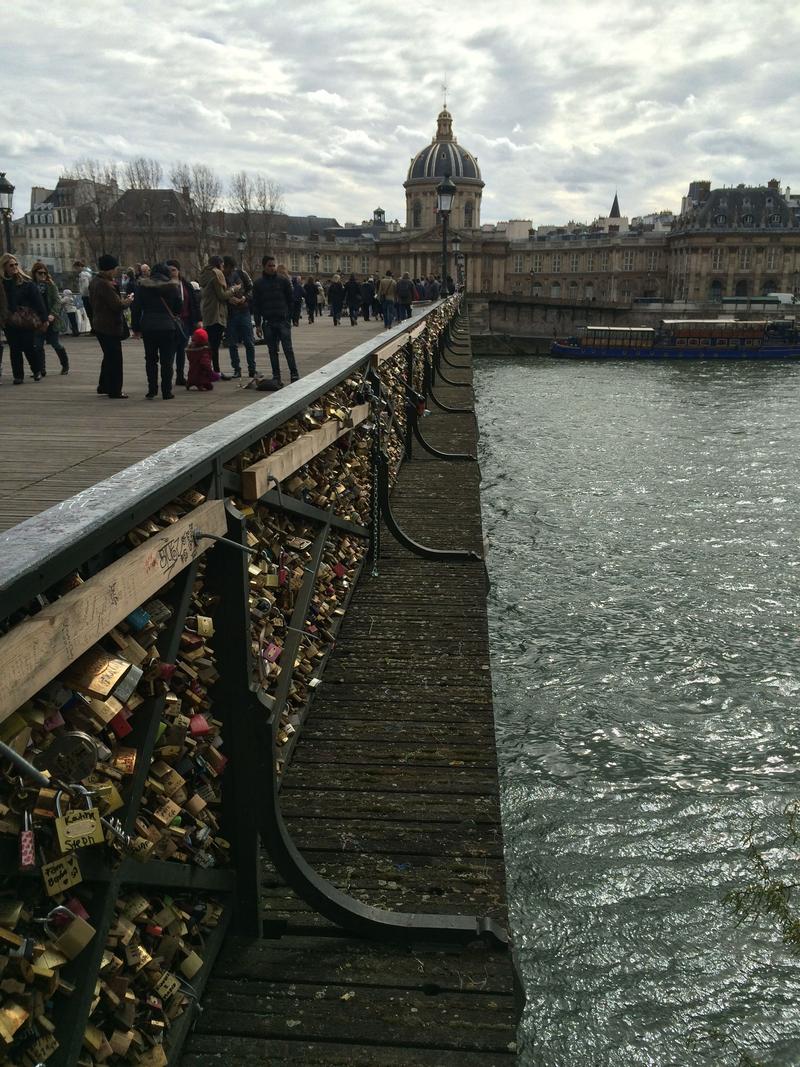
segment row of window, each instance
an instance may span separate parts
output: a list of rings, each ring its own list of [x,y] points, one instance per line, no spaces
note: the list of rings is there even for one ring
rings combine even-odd
[[[611,251],[597,252],[574,252],[564,256],[560,253],[553,253],[549,256],[542,254],[532,254],[530,270],[534,273],[558,273],[562,271],[562,262],[568,272],[573,273],[601,271],[606,272],[612,269]],[[635,249],[623,249],[621,259],[621,270],[632,271],[639,267],[639,255]],[[643,254],[644,269],[651,271],[659,271],[661,264],[661,253],[657,250],[651,250]],[[512,273],[521,274],[526,272],[526,256],[522,254],[514,254],[512,265]]]
[[[57,237],[53,227],[49,227],[49,235],[46,227],[32,227],[28,234],[35,238],[46,238],[49,236],[51,239]],[[67,227],[59,230],[58,237],[77,237],[77,227]]]
[[[464,228],[472,228],[474,224],[474,203],[470,200],[466,200],[463,206],[463,224]],[[415,200],[412,207],[412,228],[417,229],[422,227],[423,207],[421,200]],[[451,221],[452,225],[459,225],[454,211]]]
[[[309,253],[303,258],[300,253],[293,252],[290,256],[290,270],[294,273],[299,273],[303,268],[308,273],[313,273],[318,270],[324,274],[331,274],[336,272],[349,274],[357,269],[363,274],[368,274],[370,270],[370,262],[369,257],[365,255],[358,257],[342,254],[338,258],[328,254],[320,256],[318,263],[314,254]],[[304,259],[305,267],[301,266]]]

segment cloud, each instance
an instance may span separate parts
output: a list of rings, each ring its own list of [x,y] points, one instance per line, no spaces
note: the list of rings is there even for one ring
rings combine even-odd
[[[364,4],[319,0],[311,13],[257,0],[194,0],[191,13],[165,0],[145,0],[125,8],[122,22],[97,0],[50,0],[47,48],[32,47],[41,37],[41,13],[29,5],[17,5],[0,41],[7,99],[0,137],[0,165],[17,187],[16,209],[25,210],[30,186],[52,183],[61,169],[81,156],[157,156],[167,172],[174,160],[206,162],[227,181],[237,170],[259,171],[282,185],[290,212],[361,220],[381,203],[390,218],[404,217],[404,188],[409,159],[431,141],[446,79],[455,135],[477,157],[485,180],[484,219],[533,218],[535,224],[603,214],[618,188],[623,212],[630,215],[657,208],[676,208],[690,179],[708,177],[715,184],[763,181],[774,174],[793,185],[800,183],[791,137],[800,100],[800,79],[794,59],[800,50],[800,16],[786,0],[772,0],[769,20],[725,0],[675,0],[669,7],[644,0],[563,0],[504,10],[475,0],[447,0],[434,9],[420,0],[405,0],[401,23]]]

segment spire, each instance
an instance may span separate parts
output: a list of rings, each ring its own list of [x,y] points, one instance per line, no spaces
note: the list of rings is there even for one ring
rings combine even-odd
[[[610,218],[619,218],[621,217],[617,194],[615,190],[615,194],[609,217]]]

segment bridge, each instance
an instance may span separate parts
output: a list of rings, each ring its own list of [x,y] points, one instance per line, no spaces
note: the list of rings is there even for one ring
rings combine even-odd
[[[85,367],[66,380],[76,402],[73,424],[57,423],[58,456],[45,478],[31,478],[31,459],[42,451],[42,422],[17,409],[18,482],[3,468],[0,547],[0,745],[0,847],[5,849],[2,931],[4,959],[0,1029],[8,1054],[20,1062],[202,1064],[224,1057],[235,1062],[478,1065],[513,1062],[519,999],[508,935],[492,712],[467,309],[454,298],[429,308],[330,361],[322,351],[301,354],[302,380],[267,398],[231,387],[216,407],[186,398],[137,408],[150,420],[151,453],[134,423],[106,424],[112,448],[100,449],[110,404],[86,393]],[[20,406],[52,404],[49,380],[6,393]],[[126,454],[140,462],[120,470]]]

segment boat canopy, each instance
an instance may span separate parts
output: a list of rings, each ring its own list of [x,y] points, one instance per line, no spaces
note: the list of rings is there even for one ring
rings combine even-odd
[[[629,334],[633,333],[642,334],[652,334],[656,331],[651,327],[637,327],[615,326],[587,326],[586,330],[595,333],[612,333]]]

